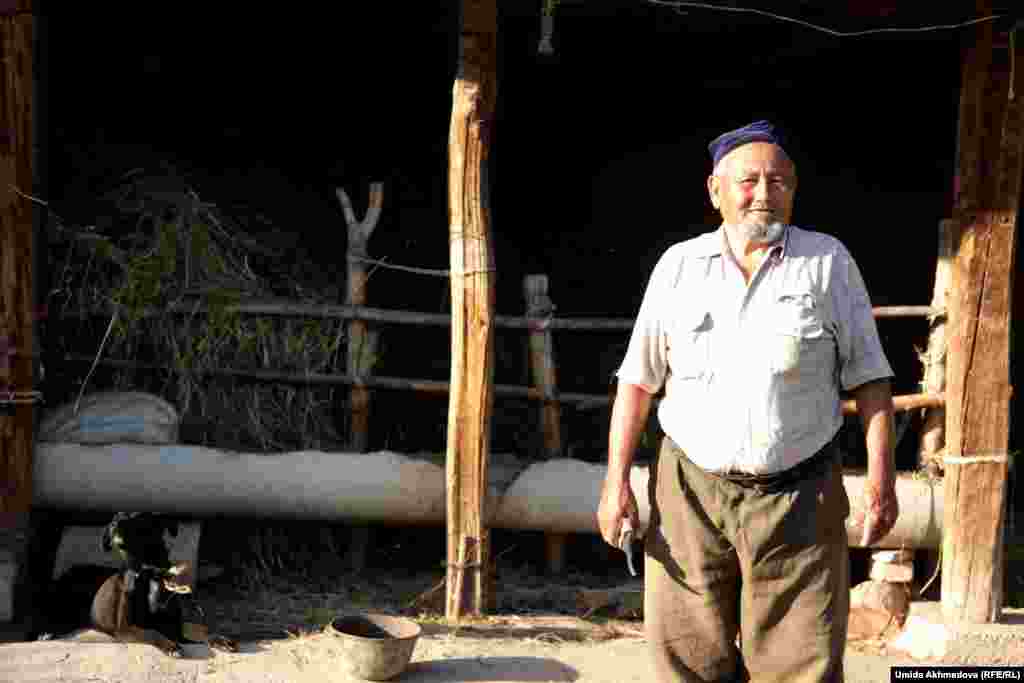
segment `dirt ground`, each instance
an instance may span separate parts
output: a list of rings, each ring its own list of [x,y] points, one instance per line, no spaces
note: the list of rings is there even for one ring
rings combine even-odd
[[[396,680],[412,683],[495,682],[543,682],[626,683],[651,681],[644,641],[627,626],[621,629],[572,623],[572,619],[532,617],[521,619],[498,619],[457,630],[437,624],[426,624],[407,669]],[[145,645],[113,643],[101,635],[86,632],[71,641],[0,644],[0,681],[31,683],[58,681],[66,683],[207,682],[298,683],[358,681],[344,670],[344,658],[335,637],[325,632],[291,638],[246,641],[238,654],[215,653],[204,646],[191,647],[184,658],[172,659]],[[851,645],[845,657],[848,683],[889,682],[889,667],[924,663],[869,647]],[[1024,664],[1024,652],[976,651],[973,659],[955,658],[945,663]]]
[[[188,647],[185,658],[169,658],[147,645],[115,643],[102,634],[86,631],[64,640],[0,643],[0,683],[73,683],[200,682],[304,683],[359,680],[345,672],[345,658],[336,637],[321,627],[339,614],[374,611],[415,617],[423,629],[409,666],[397,680],[422,683],[461,682],[540,682],[623,683],[651,681],[641,620],[597,612],[583,619],[577,599],[580,576],[559,585],[533,576],[504,577],[495,615],[457,627],[447,625],[437,611],[437,575],[397,573],[355,579],[311,593],[306,582],[283,580],[243,589],[235,582],[215,582],[199,585],[205,613],[213,631],[241,639],[241,652],[227,654],[199,645]],[[890,666],[926,663],[888,649],[881,640],[851,641],[846,657],[847,681],[855,683],[888,682]],[[947,658],[927,663],[1024,665],[1024,648],[1018,640],[994,638],[952,648]]]

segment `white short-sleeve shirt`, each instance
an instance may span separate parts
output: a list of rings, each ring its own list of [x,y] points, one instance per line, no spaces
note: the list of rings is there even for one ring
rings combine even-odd
[[[723,228],[671,246],[660,258],[649,281],[622,365],[617,372],[619,381],[639,385],[652,393],[666,389],[657,413],[663,429],[699,467],[715,472],[741,471],[762,474],[783,471],[818,452],[841,427],[840,392],[893,374],[881,346],[867,291],[858,268],[845,246],[833,236],[789,226],[747,284],[735,263],[728,256]]]

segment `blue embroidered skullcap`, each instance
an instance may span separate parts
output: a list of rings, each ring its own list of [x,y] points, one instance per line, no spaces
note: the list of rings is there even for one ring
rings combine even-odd
[[[785,150],[782,135],[770,121],[764,120],[759,120],[737,129],[724,133],[713,140],[708,147],[713,161],[713,165],[717,165],[721,158],[734,149],[743,145],[753,142],[769,142],[777,145]]]

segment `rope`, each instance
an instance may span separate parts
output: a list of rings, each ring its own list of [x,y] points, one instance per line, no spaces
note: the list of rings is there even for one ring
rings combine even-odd
[[[39,403],[44,401],[42,392],[35,390],[22,391],[8,390],[0,390],[0,405],[22,405]]]
[[[28,200],[39,204],[44,207],[49,207],[49,204],[43,200],[26,193],[21,190],[15,185],[11,184],[10,187],[15,193],[24,198]]]
[[[473,569],[478,569],[483,567],[482,563],[476,562],[472,562],[470,563],[446,563],[445,565],[446,567],[455,568],[460,570]]]
[[[972,456],[965,457],[959,456],[947,456],[942,458],[942,461],[947,464],[960,465],[980,463],[1003,463],[1008,462],[1008,455],[1004,454],[996,454],[992,455]]]
[[[788,22],[825,33],[835,37],[852,37],[883,33],[912,33],[945,30],[952,30],[968,27],[979,23],[996,20],[1005,15],[992,15],[975,18],[964,22],[949,24],[931,25],[915,27],[887,27],[857,31],[839,31],[788,16],[754,8],[721,5],[698,2],[688,2],[676,0],[645,0],[651,4],[673,8],[678,14],[682,8],[691,8],[741,13],[751,13],[784,22]]]
[[[483,273],[492,273],[497,272],[496,268],[492,268],[468,270],[460,272],[453,272],[447,269],[432,269],[394,264],[380,260],[365,257],[349,253],[348,258],[353,261],[361,262],[373,265],[380,268],[388,269],[422,275],[447,278],[452,277],[458,277]]]
[[[371,264],[383,268],[423,275],[442,277],[450,277],[450,271],[445,269],[431,269],[393,264],[379,260],[360,256],[349,253],[347,257],[351,260]]]
[[[486,269],[479,269],[469,270],[458,272],[452,272],[450,277],[462,277],[470,275],[480,274],[485,273],[492,273],[496,272],[496,268],[488,268]]]

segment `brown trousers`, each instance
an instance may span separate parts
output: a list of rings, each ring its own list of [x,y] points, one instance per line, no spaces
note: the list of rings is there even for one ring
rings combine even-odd
[[[766,493],[711,475],[689,461],[675,443],[665,436],[650,479],[651,518],[645,544],[645,626],[657,683],[730,682],[841,683],[849,606],[849,560],[845,521],[850,509],[839,461],[824,475],[807,479],[780,493]]]

